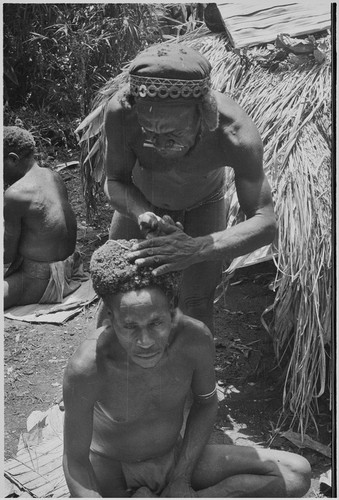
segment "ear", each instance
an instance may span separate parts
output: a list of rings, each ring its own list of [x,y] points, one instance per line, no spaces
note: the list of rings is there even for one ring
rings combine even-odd
[[[14,162],[15,163],[16,163],[20,160],[19,156],[15,153],[14,152],[10,152],[8,155],[8,158]]]

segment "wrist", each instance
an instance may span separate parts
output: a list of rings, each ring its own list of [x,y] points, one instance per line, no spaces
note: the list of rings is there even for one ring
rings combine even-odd
[[[171,483],[176,482],[184,482],[188,484],[192,483],[191,482],[191,479],[192,471],[188,468],[184,470],[181,466],[180,469],[174,469],[174,470],[171,476],[170,481]]]
[[[208,236],[199,236],[201,237],[196,237],[195,240],[197,246],[197,250],[195,253],[194,258],[195,262],[193,263],[198,263],[203,262],[209,259],[210,246]]]

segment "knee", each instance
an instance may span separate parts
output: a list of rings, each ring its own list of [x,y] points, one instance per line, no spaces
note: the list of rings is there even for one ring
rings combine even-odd
[[[311,467],[307,459],[299,455],[295,454],[291,454],[288,461],[289,471],[289,485],[290,487],[288,492],[290,497],[301,497],[305,495],[308,491],[311,485]]]

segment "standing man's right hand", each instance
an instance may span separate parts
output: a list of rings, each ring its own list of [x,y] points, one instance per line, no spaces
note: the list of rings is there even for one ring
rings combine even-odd
[[[150,237],[158,236],[160,231],[160,224],[161,218],[156,215],[152,212],[146,212],[138,216],[138,224],[140,229],[142,233],[145,238]]]
[[[146,212],[138,216],[138,224],[143,236],[147,239],[168,234],[164,230],[169,224],[178,227],[179,229],[183,229],[182,225],[178,221],[176,224],[170,216],[166,215],[162,218],[158,216],[152,212]]]

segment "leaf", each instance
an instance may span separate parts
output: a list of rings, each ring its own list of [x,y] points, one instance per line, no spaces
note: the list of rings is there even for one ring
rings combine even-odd
[[[302,438],[301,434],[300,434],[290,430],[279,434],[283,437],[287,439],[299,448],[309,448],[314,450],[324,455],[330,459],[332,455],[330,447],[316,441],[311,438],[307,435]]]
[[[97,140],[92,147],[85,159],[83,163],[85,163],[89,161],[99,149],[100,145],[100,141],[98,140]]]
[[[106,103],[105,102],[100,105],[87,116],[80,124],[76,129],[75,132],[76,134],[80,131],[82,130],[89,125],[99,116],[103,109]]]

